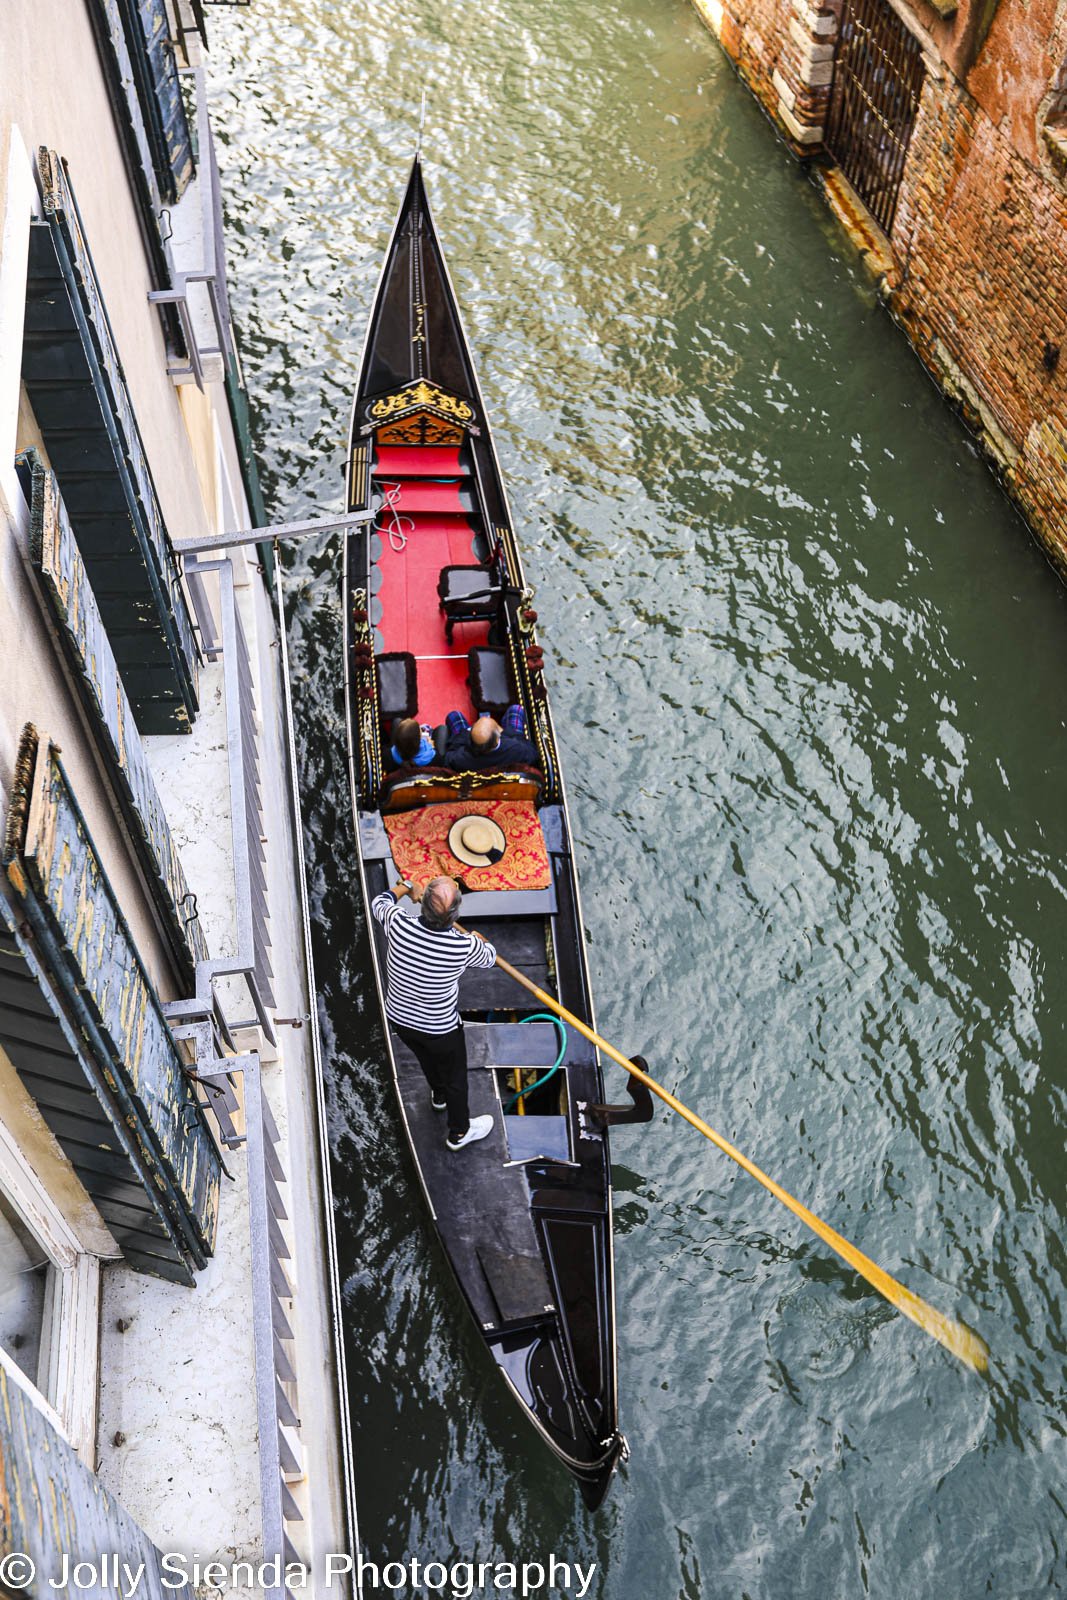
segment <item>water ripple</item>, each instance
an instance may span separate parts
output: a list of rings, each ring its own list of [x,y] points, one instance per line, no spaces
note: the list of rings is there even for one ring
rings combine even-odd
[[[994,1350],[990,1380],[977,1381],[899,1318],[743,1175],[669,1116],[616,1137],[621,1392],[633,1459],[604,1510],[590,1521],[489,1373],[422,1216],[390,1106],[359,918],[343,770],[336,548],[325,540],[292,557],[292,608],[324,1034],[327,1042],[363,1528],[371,1555],[549,1553],[599,1562],[598,1596],[952,1595],[1020,1600],[1063,1587],[1065,986],[1058,977],[1067,934],[1064,599],[951,417],[880,312],[844,244],[683,0],[545,6],[530,0],[396,0],[388,7],[320,0],[257,0],[255,14],[209,12],[233,283],[271,508],[286,517],[339,506],[348,408],[369,302],[413,143],[423,80],[429,88],[425,143],[431,193],[480,365],[540,610],[582,864],[589,952],[602,1024],[788,1187],[921,1293],[979,1326]]]

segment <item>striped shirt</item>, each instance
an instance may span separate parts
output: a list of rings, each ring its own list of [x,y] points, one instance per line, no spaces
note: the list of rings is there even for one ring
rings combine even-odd
[[[459,979],[468,968],[491,968],[497,957],[493,944],[454,928],[438,930],[428,928],[419,918],[407,914],[389,890],[375,897],[370,910],[387,932],[387,969],[386,1012],[391,1021],[420,1032],[445,1035],[460,1026],[458,1006]]]

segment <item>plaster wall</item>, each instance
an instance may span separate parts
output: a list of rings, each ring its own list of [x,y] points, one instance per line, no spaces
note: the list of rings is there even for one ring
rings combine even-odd
[[[211,530],[198,485],[177,391],[166,370],[166,352],[159,313],[146,300],[154,285],[141,239],[139,218],[85,0],[6,0],[4,11],[4,49],[0,59],[0,100],[6,121],[16,125],[33,161],[39,146],[46,145],[67,159],[71,180],[170,536],[191,537]]]
[[[0,79],[0,636],[10,643],[0,691],[0,826],[5,813],[18,737],[27,719],[57,742],[86,821],[151,978],[164,1001],[179,995],[94,745],[85,726],[28,564],[29,516],[12,467],[16,445],[42,442],[20,382],[28,231],[37,200],[33,177],[36,147],[45,144],[65,157],[170,535],[184,537],[250,524],[223,386],[176,389],[167,372],[161,322],[146,297],[153,284],[85,0],[7,0]],[[243,1151],[227,1153],[216,1254],[190,1291],[114,1264],[103,1272],[98,1443],[101,1478],[162,1549],[256,1555],[262,1540],[252,1324],[248,1200]],[[324,1254],[315,1077],[309,1029],[282,1029],[277,1052],[264,1050],[263,1085],[280,1131],[296,1297],[293,1308],[305,1478],[289,1486],[305,1516],[294,1540],[305,1554],[344,1549],[344,1512],[327,1261]],[[215,663],[201,672],[202,713],[189,735],[146,740],[150,761],[213,954],[232,954],[236,941],[223,667]],[[282,1016],[304,1017],[313,1004],[306,989],[275,624],[253,555],[234,553],[239,602],[253,662],[260,725],[268,888],[277,1008]],[[0,1105],[20,1145],[88,1247],[107,1259],[115,1247],[13,1072],[0,1057]],[[227,1011],[247,1017],[248,997],[234,998]],[[257,1033],[240,1038],[243,1048],[263,1047]]]

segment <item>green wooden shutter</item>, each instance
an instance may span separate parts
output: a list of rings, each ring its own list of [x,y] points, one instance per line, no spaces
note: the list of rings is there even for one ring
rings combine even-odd
[[[197,652],[191,619],[144,447],[71,186],[61,160],[46,149],[39,154],[45,219],[31,225],[22,372],[139,728],[146,733],[188,731],[197,710]]]
[[[19,902],[26,929],[25,966],[31,956],[58,995],[82,1078],[72,1084],[61,1062],[29,1064],[14,1050],[11,1056],[75,1166],[104,1167],[103,1179],[121,1173],[140,1210],[132,1247],[119,1238],[133,1265],[188,1283],[214,1250],[221,1160],[156,994],[69,784],[56,747],[27,724],[20,743],[6,827],[4,858],[7,878]]]

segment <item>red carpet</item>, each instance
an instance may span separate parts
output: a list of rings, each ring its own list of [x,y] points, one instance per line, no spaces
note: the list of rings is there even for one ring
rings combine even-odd
[[[394,862],[402,876],[423,886],[436,875],[461,875],[472,891],[545,889],[551,885],[551,870],[542,830],[533,804],[527,801],[473,800],[437,804],[383,816],[388,833]],[[447,843],[449,830],[458,816],[490,816],[500,827],[508,841],[502,858],[493,865],[473,868],[452,855]]]
[[[468,509],[460,495],[464,481],[456,479],[441,481],[434,480],[392,479],[378,475],[375,480],[377,488],[385,494],[390,505],[399,512],[408,514],[423,513],[437,513],[467,515]],[[388,521],[389,511],[386,507],[381,514],[383,522]]]
[[[435,727],[451,708],[474,717],[466,682],[468,649],[488,640],[488,622],[457,624],[452,645],[447,644],[437,593],[438,577],[443,566],[477,566],[473,548],[476,526],[463,500],[471,500],[471,481],[458,446],[377,446],[373,470],[376,486],[391,502],[378,515],[378,532],[384,548],[378,565],[382,580],[377,596],[383,609],[380,630],[384,651],[408,651],[416,657],[419,720]],[[403,548],[394,549],[388,533],[392,526],[396,540]]]
[[[393,550],[388,537],[388,516],[381,518],[383,551],[378,565],[383,579],[377,595],[384,609],[380,626],[384,651],[409,651],[417,657],[419,720],[436,726],[452,708],[473,716],[467,683],[466,650],[488,639],[488,624],[484,622],[457,625],[452,646],[447,643],[436,590],[440,570],[447,565],[475,565],[473,525],[463,516],[419,515],[400,525],[408,537],[403,550]]]

